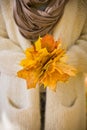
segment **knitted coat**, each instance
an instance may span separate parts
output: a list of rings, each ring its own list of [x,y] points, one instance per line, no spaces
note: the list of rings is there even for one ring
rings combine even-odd
[[[57,90],[58,91],[54,92],[48,89],[46,91],[47,95],[46,93],[47,99],[46,97],[45,120],[45,130],[86,130],[85,125],[86,121],[85,116],[86,112],[85,107],[85,99],[84,82],[84,78],[83,73],[87,71],[87,1],[85,0],[69,0],[65,8],[64,13],[61,19],[57,24],[54,29],[53,35],[56,41],[57,39],[61,37],[62,39],[62,46],[67,50],[68,60],[67,62],[71,65],[75,66],[79,72],[75,77],[68,79],[70,80],[66,83],[58,83],[57,86]],[[40,122],[40,102],[39,95],[40,91],[38,87],[35,89],[26,90],[26,84],[25,80],[21,79],[16,76],[17,71],[21,68],[19,65],[20,60],[23,59],[24,55],[24,51],[26,48],[31,46],[30,41],[24,38],[20,33],[17,27],[13,18],[13,0],[0,0],[0,129],[3,130],[40,130],[41,123]]]

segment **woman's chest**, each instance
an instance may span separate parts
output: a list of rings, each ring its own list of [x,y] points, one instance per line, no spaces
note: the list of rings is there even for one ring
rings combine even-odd
[[[63,16],[59,22],[55,27],[53,34],[56,40],[60,39],[58,38],[62,39],[62,44],[63,48],[67,49],[73,45],[80,37],[82,33],[84,25],[86,18],[86,9],[84,5],[85,4],[82,4],[80,0],[75,0],[77,1],[73,0],[73,1],[70,0],[66,6],[65,9]]]
[[[75,42],[80,36],[82,32],[83,27],[85,22],[86,17],[85,13],[86,9],[85,10],[84,3],[82,6],[81,0],[74,0],[72,1],[70,0],[67,4],[65,8],[64,13],[62,17],[55,27],[53,33],[53,35],[56,41],[57,40],[60,38],[62,39],[62,44],[63,48],[67,49],[74,44],[75,44]],[[6,25],[7,29],[6,27],[10,40],[11,39],[17,43],[25,50],[25,49],[30,43],[30,41],[24,38],[20,33],[14,21],[13,14],[13,1],[9,0],[9,3],[7,4],[6,0],[4,0],[2,3],[3,13]]]

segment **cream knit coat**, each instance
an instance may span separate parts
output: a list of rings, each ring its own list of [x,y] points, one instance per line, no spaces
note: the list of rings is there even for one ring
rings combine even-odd
[[[69,79],[69,82],[65,83],[58,83],[57,86],[57,90],[56,92],[52,92],[52,91],[48,89],[46,90],[47,96],[46,105],[45,126],[45,130],[86,130],[85,125],[86,122],[85,115],[86,114],[85,105],[84,80],[83,73],[87,71],[87,0],[69,0],[68,4],[66,5],[64,13],[60,21],[56,26],[53,34],[56,40],[60,37],[62,38],[63,44],[63,48],[67,48],[68,59],[68,63],[75,66],[79,71],[79,74],[75,77]],[[26,85],[25,81],[16,77],[16,72],[20,69],[19,62],[24,56],[24,50],[28,47],[30,47],[30,41],[22,37],[18,30],[13,18],[13,0],[0,0],[0,130],[40,130],[40,116],[39,93],[39,88],[28,90],[26,89]]]

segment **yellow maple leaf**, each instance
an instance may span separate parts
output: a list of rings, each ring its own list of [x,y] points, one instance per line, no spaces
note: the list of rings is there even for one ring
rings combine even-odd
[[[67,64],[66,65],[65,59],[66,55],[66,51],[65,50],[61,48],[61,40],[55,41],[54,40],[53,36],[47,34],[43,37],[38,39],[35,43],[33,47],[29,48],[25,51],[25,54],[26,58],[21,61],[20,65],[24,68],[17,73],[18,77],[26,79],[27,83],[27,88],[35,88],[37,83],[39,84],[43,84],[46,88],[48,86],[50,88],[55,91],[56,89],[56,85],[58,81],[66,82],[69,78],[71,76],[75,76],[76,72],[76,69],[73,67]]]

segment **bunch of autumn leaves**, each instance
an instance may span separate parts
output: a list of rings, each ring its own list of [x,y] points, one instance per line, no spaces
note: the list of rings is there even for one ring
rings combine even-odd
[[[24,68],[17,73],[18,77],[25,79],[26,79],[27,83],[27,88],[35,88],[36,86],[36,84],[42,84],[45,86],[43,87],[48,87],[55,91],[56,89],[56,85],[58,81],[60,81],[64,82],[68,80],[70,76],[75,76],[76,72],[76,69],[71,66],[67,64],[66,63],[66,52],[65,50],[61,48],[61,40],[55,41],[54,40],[53,36],[47,34],[43,37],[39,37],[37,41],[35,42],[31,48],[26,49],[25,54],[26,55],[25,59],[22,60],[20,64]]]

